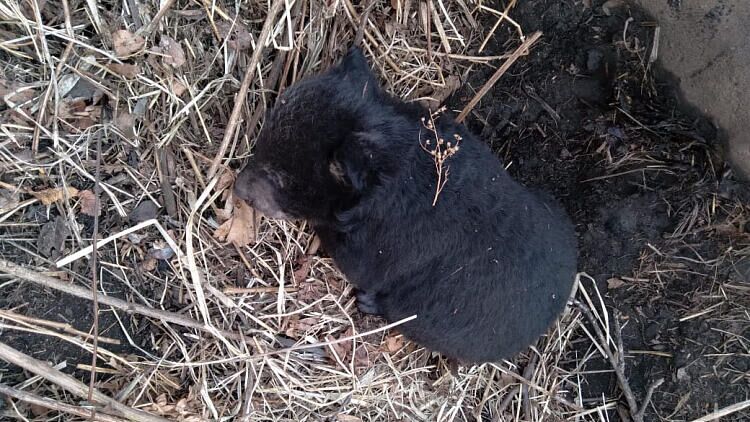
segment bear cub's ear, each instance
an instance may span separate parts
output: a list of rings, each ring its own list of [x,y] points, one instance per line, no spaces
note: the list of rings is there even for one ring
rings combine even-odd
[[[351,137],[343,142],[333,153],[329,163],[329,171],[336,181],[356,193],[363,193],[377,181],[377,172],[376,163],[378,151],[378,135],[365,132],[354,132]]]
[[[372,71],[368,62],[360,48],[353,46],[339,64],[332,69],[334,74],[340,77],[343,82],[348,82],[351,86],[352,91],[360,95],[364,98],[369,98],[376,97],[379,93],[380,88],[376,77]]]

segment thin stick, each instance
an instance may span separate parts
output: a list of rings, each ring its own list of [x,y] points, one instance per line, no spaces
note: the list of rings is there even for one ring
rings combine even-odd
[[[645,412],[651,400],[653,394],[656,389],[664,383],[664,378],[659,378],[650,385],[648,389],[645,397],[642,403],[640,410],[638,411],[638,415],[637,419],[644,420]]]
[[[28,392],[20,390],[0,383],[0,394],[34,405],[74,415],[85,418],[90,416],[88,409],[63,403]],[[118,418],[103,414],[101,412],[96,414],[94,420],[104,422],[124,422],[124,419]]]
[[[247,94],[251,83],[254,78],[257,66],[260,61],[264,46],[269,36],[274,25],[274,19],[284,4],[284,0],[275,0],[267,16],[257,41],[256,46],[245,74],[238,93],[234,100],[234,106],[227,125],[222,142],[209,170],[207,180],[214,177],[235,134]]]
[[[279,288],[274,286],[270,286],[266,287],[264,286],[262,287],[241,288],[239,287],[228,287],[223,290],[223,294],[246,294],[269,293],[278,293]],[[284,287],[285,292],[295,292],[300,289],[293,287]]]
[[[163,17],[172,7],[177,0],[167,0],[161,7],[157,13],[151,21],[146,25],[137,31],[138,35],[145,37],[149,36],[150,34],[155,28]]]
[[[99,248],[121,237],[127,236],[129,234],[151,225],[156,226],[157,230],[161,233],[164,239],[173,251],[180,257],[185,256],[166,231],[156,219],[149,219],[127,229],[96,242],[95,246]],[[94,249],[94,245],[92,244],[56,262],[55,265],[59,268],[64,266],[84,256],[91,254]]]
[[[542,31],[538,31],[533,34],[516,49],[496,72],[490,78],[480,90],[464,108],[455,120],[460,123],[463,122],[466,117],[474,108],[477,104],[489,91],[504,74],[515,62],[519,57],[527,53],[528,49],[542,36]]]
[[[96,378],[96,372],[99,324],[98,281],[98,274],[97,267],[98,261],[97,246],[99,223],[101,186],[100,182],[102,153],[101,148],[101,138],[107,134],[107,124],[111,116],[108,97],[104,96],[102,105],[103,127],[104,134],[99,133],[96,137],[96,153],[94,195],[94,217],[92,239],[92,243],[91,276],[91,282],[90,286],[92,298],[92,310],[93,314],[92,333],[93,340],[92,345],[91,367],[89,384],[88,401],[91,402]],[[93,421],[96,415],[96,409],[92,407],[89,419]]]
[[[608,342],[599,325],[593,316],[588,306],[577,300],[572,301],[581,311],[592,326],[611,365],[614,371],[621,389],[626,399],[631,416],[635,422],[642,422],[643,418],[639,418],[639,407],[635,398],[624,371],[624,362],[621,358],[625,351],[620,348],[621,342],[621,336],[616,332],[620,358],[616,357],[612,352],[609,346]],[[619,324],[616,324],[616,331],[619,331]],[[648,403],[644,402],[643,407]]]
[[[198,321],[173,313],[148,307],[97,293],[98,301],[103,304],[131,313],[136,313],[159,320],[211,333],[216,329],[209,327]],[[64,282],[55,278],[42,275],[37,272],[5,260],[0,259],[0,271],[28,281],[36,283],[77,297],[91,300],[92,291]],[[216,330],[229,339],[240,341],[244,339],[240,334],[221,330]]]
[[[742,410],[746,408],[750,407],[750,400],[746,400],[741,402],[733,404],[718,410],[712,413],[699,418],[692,421],[693,422],[706,422],[716,420],[720,418]]]
[[[10,363],[18,366],[59,386],[69,392],[81,398],[86,398],[89,394],[89,388],[71,376],[67,375],[45,363],[24,354],[5,344],[0,341],[0,358]],[[166,419],[148,413],[144,411],[133,409],[97,391],[91,393],[92,401],[104,406],[98,411],[113,411],[115,415],[136,421],[151,422],[166,422]]]
[[[80,337],[85,340],[91,339],[91,335],[73,328],[70,324],[36,318],[19,314],[9,310],[0,310],[0,318],[9,320],[32,328],[35,324],[44,327],[54,328],[65,333]],[[120,345],[120,341],[116,339],[100,336],[99,341],[103,343]]]

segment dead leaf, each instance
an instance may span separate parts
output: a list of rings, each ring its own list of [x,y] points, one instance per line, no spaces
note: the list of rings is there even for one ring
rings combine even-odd
[[[307,317],[305,318],[294,318],[289,321],[289,325],[285,331],[285,333],[288,337],[296,339],[303,335],[318,324],[319,324],[320,320],[315,317]]]
[[[372,367],[375,362],[377,358],[381,353],[378,346],[374,345],[360,343],[357,347],[354,357],[354,365],[356,369],[361,370],[366,369]]]
[[[326,288],[325,283],[321,281],[316,279],[306,280],[302,280],[298,281],[299,291],[298,289],[297,296],[298,300],[304,302],[309,303],[321,297],[326,294]]]
[[[342,342],[332,344],[326,349],[329,355],[332,360],[336,360],[336,357],[332,354],[335,353],[342,362],[346,362],[347,358],[350,356],[352,347],[352,340],[347,340]],[[340,335],[339,335],[338,339],[348,337],[353,335],[353,328],[350,327]],[[330,341],[337,340],[331,336],[327,336],[325,341]]]
[[[236,24],[234,25],[230,22],[221,21],[216,24],[217,29],[222,40],[226,40],[227,46],[235,50],[243,50],[252,47],[253,38],[245,26]]]
[[[97,203],[95,194],[90,190],[84,190],[78,192],[78,196],[80,200],[81,212],[86,215],[93,216],[101,215],[101,210],[97,207]]]
[[[129,215],[129,220],[134,223],[139,223],[148,220],[156,218],[158,214],[159,210],[159,206],[150,200],[146,200],[137,205],[131,212]]]
[[[157,261],[156,258],[150,257],[149,257],[140,264],[141,269],[146,272],[152,272],[156,269],[157,265]]]
[[[437,110],[443,103],[446,100],[461,86],[460,78],[456,75],[450,75],[445,80],[445,85],[442,87],[435,88],[432,92],[429,97],[421,101],[424,106],[431,110]]]
[[[625,283],[624,281],[618,278],[609,278],[607,281],[607,285],[608,289],[616,289],[621,287],[626,284]]]
[[[77,128],[83,130],[88,128],[101,120],[101,106],[97,105],[86,105],[86,101],[83,97],[70,100],[66,100],[59,103],[58,108],[58,116]]]
[[[35,416],[39,417],[44,415],[48,413],[49,409],[46,407],[39,405],[35,403],[31,403],[29,408],[30,408],[31,413]]]
[[[66,218],[58,215],[55,220],[52,220],[42,226],[37,242],[38,251],[44,256],[55,259],[61,256],[64,249],[65,240],[71,235]]]
[[[340,414],[336,415],[337,422],[362,422],[362,419],[358,417],[350,415],[343,414]]]
[[[113,44],[116,55],[121,58],[126,57],[141,50],[145,45],[145,39],[142,37],[125,30],[117,30],[112,35]]]
[[[131,139],[135,138],[135,117],[133,114],[126,112],[118,112],[114,120],[115,125],[126,138]]]
[[[175,96],[179,97],[185,92],[187,88],[179,79],[173,78],[171,79],[170,80],[170,87],[172,92]]]
[[[112,63],[108,65],[107,64],[107,68],[114,73],[124,77],[128,79],[135,79],[140,72],[140,67],[136,64],[128,64]]]
[[[214,233],[214,237],[218,240],[223,242],[232,243],[240,247],[245,246],[255,241],[255,236],[259,214],[243,201],[235,199],[232,217],[221,225]]]
[[[67,93],[64,98],[68,100],[81,99],[90,100],[89,104],[95,104],[103,94],[95,84],[85,78],[78,78],[75,83]]]
[[[0,189],[0,213],[4,213],[16,207],[19,203],[19,198],[18,193],[13,191],[4,189]]]
[[[392,354],[398,352],[402,348],[404,344],[404,340],[403,336],[399,335],[394,335],[386,337],[383,345],[385,351]]]
[[[0,103],[6,104],[10,107],[17,106],[33,100],[36,96],[36,91],[32,86],[23,84],[11,83],[3,79],[0,79]]]
[[[160,45],[161,51],[164,55],[163,60],[165,64],[173,66],[174,68],[178,68],[182,66],[186,63],[185,54],[180,44],[172,38],[162,35]]]
[[[224,171],[219,178],[215,188],[216,191],[222,191],[226,189],[231,186],[234,182],[235,178],[235,173],[232,171]]]
[[[175,255],[175,251],[165,242],[161,241],[156,241],[158,242],[154,242],[154,248],[149,251],[149,256],[158,260],[166,261],[170,259]]]
[[[78,196],[78,189],[71,187],[65,188],[53,188],[35,192],[28,192],[33,196],[47,206],[61,200],[66,196],[72,198]]]
[[[301,281],[306,280],[310,272],[311,264],[311,259],[307,256],[303,256],[298,259],[299,268],[293,272],[293,280],[298,283]]]

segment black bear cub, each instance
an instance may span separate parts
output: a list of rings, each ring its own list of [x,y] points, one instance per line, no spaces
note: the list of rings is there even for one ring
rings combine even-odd
[[[360,311],[381,315],[392,322],[414,315],[418,317],[397,328],[408,338],[432,350],[464,362],[478,363],[509,358],[528,346],[549,328],[566,305],[574,283],[577,254],[573,225],[556,201],[534,194],[511,179],[492,151],[449,117],[432,117],[429,111],[397,100],[382,91],[360,49],[352,49],[340,63],[323,74],[297,82],[281,95],[259,134],[252,159],[238,176],[234,188],[236,195],[270,218],[307,219],[319,235],[322,245],[355,288]],[[450,141],[453,154],[444,159],[440,184],[434,150],[446,151]]]

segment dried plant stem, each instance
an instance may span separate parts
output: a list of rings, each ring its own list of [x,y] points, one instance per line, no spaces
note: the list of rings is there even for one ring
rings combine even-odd
[[[436,204],[439,196],[448,180],[449,169],[446,164],[447,160],[455,154],[459,149],[459,145],[462,138],[457,134],[453,134],[453,143],[442,138],[438,132],[437,126],[435,120],[435,116],[445,111],[444,107],[434,113],[430,113],[429,122],[422,118],[422,125],[434,135],[435,146],[431,149],[430,138],[423,143],[420,134],[420,144],[421,148],[432,156],[437,175],[436,191],[432,203],[433,208]]]
[[[69,324],[46,320],[23,315],[7,310],[0,310],[0,318],[9,320],[25,326],[33,327],[33,325],[52,328],[83,339],[91,339],[91,335],[87,333],[77,330]],[[99,336],[99,342],[111,344],[120,344],[120,340]]]
[[[521,56],[527,53],[528,49],[542,36],[542,31],[537,31],[526,40],[513,52],[484,85],[480,90],[464,108],[455,120],[460,123],[464,121],[467,116],[504,74],[517,60]]]
[[[141,28],[137,31],[138,35],[146,37],[154,30],[166,13],[170,10],[176,1],[177,0],[167,0],[160,3],[161,5],[160,9],[151,21],[146,25]]]
[[[244,105],[248,90],[255,76],[257,66],[260,62],[265,43],[273,28],[276,15],[280,12],[285,0],[274,0],[258,37],[254,51],[241,84],[240,89],[234,100],[234,105],[224,135],[222,142],[208,172],[208,179],[213,178],[216,174],[223,158],[235,134],[240,119],[240,115]]]
[[[92,245],[93,249],[92,258],[90,262],[91,274],[91,282],[90,287],[91,291],[92,303],[93,321],[91,330],[92,342],[92,349],[91,366],[88,397],[87,400],[91,401],[96,379],[96,373],[99,325],[98,281],[98,261],[97,246],[99,230],[99,218],[101,205],[100,200],[101,190],[101,167],[102,153],[101,140],[102,136],[106,136],[110,111],[108,103],[108,97],[103,97],[103,114],[104,120],[103,134],[100,132],[96,137],[96,153],[94,195],[95,207],[92,238]],[[96,413],[96,408],[91,409],[90,419],[94,420]]]
[[[587,305],[575,299],[573,303],[579,308],[595,331],[601,346],[615,373],[621,390],[627,401],[631,418],[636,422],[643,422],[643,417],[654,390],[664,382],[661,378],[652,384],[646,397],[640,407],[639,407],[625,374],[624,354],[623,345],[620,333],[620,325],[617,317],[613,318],[614,328],[614,335],[618,348],[616,356],[610,349],[607,339]]]
[[[0,394],[12,398],[34,405],[53,410],[81,417],[89,417],[91,412],[87,409],[77,406],[66,404],[25,391],[20,390],[0,383]],[[124,422],[124,419],[103,414],[100,412],[95,415],[94,421],[107,422]]]
[[[704,416],[694,420],[691,422],[706,422],[718,420],[721,418],[740,411],[750,407],[750,400],[746,400],[741,402],[730,405]]]
[[[173,313],[148,307],[97,293],[97,298],[100,303],[120,309],[130,313],[136,313],[159,320],[211,333],[213,329],[198,321]],[[0,259],[0,272],[10,274],[16,277],[42,285],[80,298],[91,299],[92,291],[44,275],[8,261]],[[219,330],[222,335],[233,340],[243,340],[241,334]]]
[[[10,363],[20,367],[57,385],[76,396],[84,399],[89,396],[89,388],[85,385],[74,378],[55,369],[46,363],[28,356],[5,344],[0,341],[0,358]],[[136,421],[149,422],[165,422],[168,420],[157,416],[153,415],[146,412],[128,407],[113,399],[97,391],[92,391],[90,395],[92,401],[103,406],[99,409],[100,413],[105,411],[114,413],[115,415]]]

